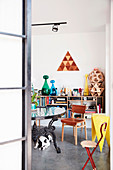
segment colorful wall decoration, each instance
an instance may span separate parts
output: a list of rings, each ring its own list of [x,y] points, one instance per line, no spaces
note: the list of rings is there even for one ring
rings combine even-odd
[[[59,67],[57,71],[79,71],[79,69],[71,56],[68,50],[64,58]]]

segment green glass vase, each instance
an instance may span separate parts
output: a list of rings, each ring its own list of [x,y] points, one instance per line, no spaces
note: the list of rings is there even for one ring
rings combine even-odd
[[[47,82],[47,79],[50,77],[48,75],[44,75],[43,77],[45,80],[44,84],[42,88],[42,95],[49,95],[50,94],[50,90],[49,86]]]

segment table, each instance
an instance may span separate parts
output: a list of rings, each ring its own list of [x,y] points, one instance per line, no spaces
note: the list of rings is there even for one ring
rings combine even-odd
[[[110,146],[110,117],[103,114],[93,114],[92,117],[92,142],[93,140],[94,142],[97,135],[97,140],[99,140],[101,135],[100,132],[100,127],[102,123],[107,122],[107,127],[106,131],[102,131],[103,135],[103,138],[99,144],[100,152],[102,152],[102,150],[105,138],[106,138],[109,148]]]
[[[59,120],[57,119],[62,117],[60,116],[62,116],[67,113],[65,112],[62,113],[53,115],[46,116],[42,116],[32,117],[32,120],[38,120],[51,119],[51,120],[48,125],[49,126],[42,127],[42,128],[37,126],[35,121],[32,129],[32,138],[35,143],[39,137],[42,136],[52,135],[53,139],[54,146],[57,152],[57,153],[61,153],[61,149],[57,146],[56,140],[56,136],[54,132],[55,128],[55,126],[52,126],[53,122]]]

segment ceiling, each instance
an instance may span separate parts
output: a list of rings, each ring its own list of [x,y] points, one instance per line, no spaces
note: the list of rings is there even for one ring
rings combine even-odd
[[[109,21],[109,13],[110,9],[109,8],[109,4],[110,0],[32,0],[32,22],[33,24],[37,23],[38,24],[42,23],[59,22],[65,22],[66,20],[67,24],[65,25],[60,25],[59,27],[59,31],[56,33],[52,32],[52,26],[38,26],[32,27],[32,35],[59,34],[77,33],[86,32],[100,32],[105,31],[105,26]]]

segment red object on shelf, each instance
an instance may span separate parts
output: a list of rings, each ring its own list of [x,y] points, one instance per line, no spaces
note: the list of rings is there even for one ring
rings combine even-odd
[[[82,89],[80,87],[79,89],[79,93],[81,96],[82,92]]]
[[[45,98],[47,99],[47,104],[49,104],[49,97]]]
[[[101,113],[101,105],[99,103],[99,113]]]

